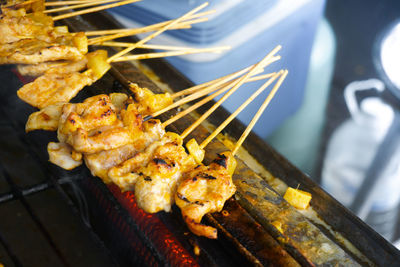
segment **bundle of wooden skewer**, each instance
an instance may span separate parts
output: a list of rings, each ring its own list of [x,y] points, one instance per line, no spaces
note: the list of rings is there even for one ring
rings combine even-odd
[[[105,183],[114,183],[124,191],[130,190],[134,191],[138,205],[147,212],[170,211],[174,202],[180,208],[185,222],[193,233],[211,238],[217,238],[217,231],[212,227],[201,224],[202,217],[207,213],[221,211],[226,200],[234,194],[236,189],[231,179],[236,167],[235,155],[245,139],[270,102],[288,73],[286,69],[275,73],[261,74],[268,65],[280,59],[276,54],[281,46],[276,47],[258,63],[236,72],[212,81],[192,87],[174,94],[154,94],[149,90],[132,83],[130,87],[135,97],[119,93],[93,96],[80,103],[68,103],[84,86],[89,85],[101,77],[110,67],[111,62],[131,60],[136,56],[150,57],[154,54],[125,56],[129,52],[139,47],[162,49],[158,46],[145,45],[148,41],[167,30],[182,27],[186,27],[205,14],[197,13],[208,4],[203,4],[177,19],[139,29],[87,32],[84,36],[105,35],[87,40],[87,44],[100,44],[127,47],[110,57],[101,50],[86,54],[84,64],[88,69],[81,73],[82,69],[70,71],[64,68],[70,62],[56,62],[56,67],[50,67],[36,80],[23,86],[18,92],[18,96],[27,103],[40,109],[29,117],[26,127],[26,131],[39,130],[57,131],[58,142],[50,142],[48,146],[49,157],[51,162],[65,169],[69,170],[81,165],[84,161],[94,176],[101,178]],[[275,82],[274,86],[232,150],[220,154],[208,167],[202,163],[205,153],[205,148],[236,116],[269,86]],[[237,109],[200,144],[194,139],[188,140],[184,149],[184,139],[226,100],[245,83],[259,80],[266,80],[263,85],[244,101]],[[213,106],[180,134],[166,131],[166,127],[222,94],[224,94]],[[109,42],[113,39],[144,31],[155,31],[135,44]],[[198,99],[200,100],[163,122],[156,118],[170,110]],[[89,6],[93,1],[78,2],[68,1],[71,5]],[[171,53],[186,52],[184,48],[171,48]],[[78,47],[82,48],[82,42],[74,40]],[[112,1],[102,1],[96,4],[104,4]],[[66,18],[59,15],[52,19]],[[23,3],[33,4],[34,0]]]

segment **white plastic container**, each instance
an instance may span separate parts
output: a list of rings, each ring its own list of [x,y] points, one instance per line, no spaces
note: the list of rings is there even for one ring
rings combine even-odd
[[[356,195],[377,152],[379,146],[382,142],[391,124],[394,117],[394,111],[390,106],[377,97],[369,97],[364,99],[358,107],[355,95],[356,91],[366,90],[374,88],[380,91],[384,90],[383,82],[373,79],[360,82],[354,82],[348,85],[345,90],[345,99],[351,115],[351,118],[341,124],[333,134],[329,142],[323,165],[322,176],[322,187],[335,197],[339,201],[346,206],[350,207]],[[396,216],[400,199],[400,155],[395,155],[391,159],[384,171],[380,180],[372,192],[372,204],[370,212],[366,220],[374,229],[390,240],[394,231]]]

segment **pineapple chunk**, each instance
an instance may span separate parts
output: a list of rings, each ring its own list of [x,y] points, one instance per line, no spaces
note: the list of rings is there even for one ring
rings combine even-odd
[[[230,151],[225,151],[227,152],[220,153],[220,156],[224,156],[227,160],[226,165],[226,169],[227,169],[229,174],[232,176],[236,168],[237,164],[236,160]]]
[[[193,138],[187,142],[186,147],[191,155],[194,157],[195,161],[199,164],[203,161],[205,153],[204,149],[200,148],[200,147],[194,138]]]
[[[165,135],[165,137],[169,138],[172,141],[170,142],[174,142],[180,146],[183,144],[183,140],[182,140],[181,136],[173,132],[166,132]]]
[[[55,28],[54,26],[54,31],[59,34],[67,34],[68,32],[68,27],[66,26],[56,26]]]
[[[145,110],[141,111],[150,114],[162,109],[167,106],[172,105],[173,101],[169,93],[159,94],[155,94],[150,90],[147,88],[142,88],[137,85],[138,84],[132,83],[130,85],[130,89],[133,93],[137,102],[141,103],[142,108]]]
[[[284,195],[284,199],[287,201],[293,206],[298,209],[305,209],[308,207],[311,200],[313,196],[309,193],[301,190],[288,187]]]
[[[109,62],[108,64],[107,61],[107,51],[103,50],[97,50],[97,51],[87,54],[88,62],[87,64],[88,68],[92,70],[92,72],[93,76],[97,79],[101,78],[110,68]]]
[[[43,0],[38,0],[34,1],[31,5],[32,13],[41,12],[43,12],[45,9],[45,1]]]
[[[83,32],[78,32],[80,33],[77,33],[73,36],[72,41],[74,45],[82,54],[86,54],[88,51],[88,40],[86,36]],[[107,60],[107,52],[104,50],[98,50],[101,51],[105,51],[101,53],[105,53],[105,57]]]
[[[35,23],[43,26],[47,26],[52,27],[54,26],[54,22],[52,18],[51,17],[47,15],[42,12],[33,12],[35,13],[30,13],[26,15],[27,17],[32,19],[34,22]]]
[[[26,16],[26,10],[23,8],[22,8],[15,10],[7,8],[2,9],[2,11],[5,16],[14,17],[20,18]],[[11,4],[13,4],[12,2]]]

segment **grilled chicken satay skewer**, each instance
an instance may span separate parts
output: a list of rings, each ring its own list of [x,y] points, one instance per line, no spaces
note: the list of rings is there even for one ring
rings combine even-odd
[[[215,79],[215,80],[198,85],[179,92],[184,92],[184,94],[180,94],[176,93],[171,95],[169,93],[159,94],[155,94],[145,88],[141,88],[134,84],[130,85],[131,90],[135,96],[135,98],[140,105],[143,106],[140,110],[142,116],[150,115],[170,105],[172,105],[174,100],[182,95],[186,95],[190,92],[194,93],[203,90],[205,91],[204,95],[210,92],[207,87],[220,80],[221,79]],[[26,132],[37,130],[57,131],[58,127],[58,123],[62,112],[62,106],[66,104],[65,102],[61,102],[47,107],[30,115],[26,124]],[[163,123],[164,128],[165,127],[211,100],[229,89],[233,86],[232,82],[228,81],[214,89],[219,91],[211,95],[177,114]],[[251,82],[265,79],[273,76],[276,73],[270,73],[249,78],[247,82]],[[144,120],[148,120],[152,117],[145,117]]]
[[[108,62],[106,51],[102,50],[98,50],[95,52],[87,54],[88,61],[86,65],[88,66],[88,70],[82,73],[78,72],[74,68],[61,72],[57,69],[46,71],[45,74],[39,77],[32,82],[25,85],[17,91],[18,96],[24,101],[31,105],[40,109],[59,102],[68,102],[81,90],[86,86],[91,84],[101,78],[109,69],[111,67]],[[227,48],[198,49],[145,54],[130,56],[127,58],[123,58],[123,61],[137,59],[143,59],[170,56],[182,54],[186,54],[206,52],[218,52]],[[70,67],[81,67],[83,62],[79,62]]]
[[[90,131],[95,130],[91,128],[83,127],[82,130],[78,129],[80,127],[79,117],[75,118],[65,119],[70,116],[66,107],[67,106],[75,107],[75,104],[67,104],[62,107],[62,111],[63,114],[67,113],[67,115],[56,115],[57,112],[48,117],[55,117],[55,122],[59,122],[57,126],[58,128],[59,134],[69,132],[71,135],[71,129],[75,129],[70,137],[65,137],[59,136],[59,141],[67,143],[72,146],[75,151],[82,153],[96,153],[102,150],[106,150],[113,149],[120,146],[125,145],[125,143],[117,143],[109,142],[104,136],[109,136],[109,132],[108,129],[103,129],[98,133],[90,134]],[[139,125],[143,124],[142,117],[164,106],[172,103],[172,99],[169,98],[169,94],[152,94],[148,89],[142,88],[132,85],[132,89],[135,95],[135,99],[140,102],[138,104],[147,108],[140,108],[136,105],[135,109],[131,112],[137,111],[137,119],[136,124]],[[43,112],[39,112],[35,115],[30,117],[27,124],[27,127],[33,123],[37,123],[40,121],[33,119],[40,115],[43,117]],[[127,138],[123,139],[117,138],[115,133],[111,131],[111,137],[115,139],[115,138],[128,143],[132,141]],[[60,128],[60,121],[64,121],[71,126],[63,126]],[[47,112],[53,110],[61,108],[61,107],[55,105],[54,109],[46,110]],[[120,130],[119,132],[126,136],[129,136],[129,132],[122,133]],[[100,118],[105,118],[107,117],[101,114]],[[90,99],[85,101],[86,102],[92,103]],[[161,127],[163,128],[166,126],[161,123]],[[47,118],[45,126],[50,119]],[[202,104],[204,104],[205,100],[201,100]],[[113,108],[106,108],[107,111]],[[220,90],[226,90],[224,87]],[[61,112],[59,109],[58,114],[62,113]],[[209,102],[212,98],[208,98]],[[126,130],[131,131],[127,127]],[[57,117],[62,118],[57,120]],[[100,134],[103,137],[99,137]],[[121,115],[123,118],[124,114]]]
[[[106,59],[107,55],[99,52],[100,55],[98,59],[92,61],[92,65],[89,59],[88,65],[89,69],[83,73],[68,73],[67,75],[57,76],[45,75],[38,78],[33,82],[25,85],[17,92],[18,96],[24,101],[40,109],[52,104],[60,102],[69,102],[84,86],[89,85],[104,75],[110,67],[109,63],[143,44],[167,30],[182,20],[188,17],[208,5],[206,3],[187,13],[181,17],[171,22],[156,32],[141,40],[137,43]],[[53,83],[50,89],[48,83]],[[59,80],[63,77],[63,81]]]
[[[174,201],[172,196],[176,189],[177,184],[180,180],[183,172],[193,169],[196,164],[195,156],[188,157],[181,146],[185,137],[204,120],[235,91],[255,73],[260,69],[264,67],[266,63],[278,49],[275,50],[257,64],[252,67],[250,71],[241,78],[232,82],[232,88],[211,108],[211,112],[207,112],[207,116],[203,116],[193,124],[186,129],[180,136],[176,136],[173,140],[162,140],[158,143],[156,143],[144,152],[136,155],[132,158],[117,166],[110,169],[108,173],[109,178],[123,190],[128,190],[134,188],[136,199],[139,206],[147,212],[153,213],[162,210],[169,211]],[[225,87],[220,90],[225,90]]]
[[[168,94],[153,94],[147,89],[138,87],[132,83],[132,90],[135,95],[136,107],[132,109],[132,99],[129,105],[127,96],[123,94],[112,94],[109,101],[108,96],[102,95],[89,98],[81,104],[61,104],[50,106],[31,115],[27,123],[27,131],[36,129],[53,130],[58,130],[60,143],[49,143],[48,149],[51,162],[63,168],[68,169],[74,168],[82,163],[82,152],[92,152],[83,154],[86,164],[94,176],[98,176],[107,184],[110,180],[108,174],[109,169],[131,158],[137,153],[152,144],[147,153],[135,157],[135,161],[141,160],[143,162],[160,143],[151,144],[160,140],[164,134],[164,126],[157,120],[150,120],[142,123],[139,117],[153,112],[167,103],[172,101]],[[126,127],[127,121],[123,119],[125,127],[117,126],[107,129],[103,127],[110,124],[110,118],[116,111],[113,105],[121,110],[128,104],[127,111],[121,112],[121,117],[139,118],[127,122],[134,122],[134,129]],[[87,132],[96,132],[95,137],[89,137],[92,141],[82,146],[82,136],[76,135],[80,130],[75,127],[81,127]],[[125,143],[115,142],[110,146],[104,146],[103,141],[107,141],[111,129],[111,139],[123,141]],[[101,118],[96,125],[84,123],[88,119]],[[163,143],[177,135],[170,133],[163,139]],[[120,179],[121,184],[132,184]],[[135,135],[128,138],[130,132],[135,132]],[[102,112],[105,110],[112,110],[113,112]],[[93,148],[93,142],[98,144]],[[121,134],[126,137],[121,139]],[[109,106],[110,101],[114,104]],[[132,113],[128,117],[127,113]],[[101,151],[96,152],[99,148]]]
[[[113,181],[122,188],[125,186],[124,190],[128,190],[128,187],[132,187],[134,185],[137,175],[131,173],[133,168],[139,164],[142,164],[143,159],[141,157],[137,157],[130,160],[123,164],[123,166],[114,169],[109,175],[113,177]],[[182,117],[200,106],[213,99],[212,97],[208,97],[207,99],[203,99],[196,104],[190,107],[186,110],[176,115],[166,122],[161,124],[161,126],[163,129],[171,123],[176,120]],[[139,102],[143,102],[145,106],[151,107],[151,110],[148,110],[149,114],[152,110],[154,113],[155,106],[158,106],[159,109],[161,105],[147,104],[155,101],[146,101],[146,97],[143,98],[141,92],[135,90],[134,92],[136,97],[135,98],[144,99]],[[230,81],[231,85],[225,86],[220,86],[219,90],[218,94],[220,94],[228,89],[225,88],[234,86],[235,81]],[[266,77],[272,77],[269,73],[268,75],[262,75],[258,77],[253,77],[253,80],[248,79],[248,82],[252,81],[259,80]],[[178,136],[174,139],[183,139]],[[146,115],[143,112],[142,115]],[[151,150],[155,147],[154,147],[149,149]],[[137,160],[140,159],[140,161]]]
[[[160,143],[152,144],[159,141],[165,135],[164,126],[157,120],[149,120],[142,123],[140,119],[135,122],[136,128],[135,135],[129,139],[125,139],[127,143],[113,149],[110,147],[105,147],[101,145],[100,137],[96,140],[103,150],[95,153],[84,153],[84,157],[86,164],[94,176],[98,176],[106,183],[110,182],[108,172],[110,168],[122,163],[131,158],[137,153],[149,146],[147,153],[136,156],[134,160],[143,162],[146,158],[149,158],[152,152]],[[31,115],[27,124],[27,130],[41,129],[52,130],[59,128],[62,134],[59,138],[61,142],[67,140],[62,137],[65,133],[64,129],[74,129],[63,124],[69,124],[68,119],[59,120],[62,112],[64,119],[68,117],[80,125],[80,116],[89,118],[98,113],[96,108],[93,113],[80,114],[79,117],[70,117],[70,107],[77,104],[67,104],[67,106],[61,105],[50,106],[41,111]],[[144,116],[151,113],[172,101],[168,93],[164,94],[154,94],[145,88],[140,88],[132,83],[131,88],[135,96],[137,115],[131,117]],[[81,157],[76,156],[81,154],[73,149],[80,149],[75,143],[70,141],[69,144],[63,143],[50,143],[48,147],[51,162],[65,169],[71,169],[81,164]],[[117,107],[126,106],[126,99],[125,104],[121,104],[121,98],[123,94],[110,94],[111,102]],[[88,106],[98,106],[99,95],[85,100]],[[133,184],[125,178],[119,180],[119,184],[122,188]],[[120,134],[123,129],[119,128],[121,130],[113,133],[113,139]],[[136,110],[129,107],[128,105],[127,112],[133,112]],[[170,133],[165,138],[173,138],[174,135]],[[104,104],[100,104],[100,108],[104,110]],[[120,115],[125,118],[126,113]],[[88,131],[91,129],[86,127],[84,128]],[[54,125],[49,125],[52,120]],[[162,142],[166,142],[164,137]],[[97,130],[93,128],[92,132]],[[75,135],[72,133],[71,138]]]
[[[124,1],[120,1],[117,3],[91,8],[54,17],[47,16],[42,11],[29,14],[27,14],[23,8],[16,11],[5,9],[4,14],[0,18],[0,44],[12,43],[22,39],[36,38],[37,39],[50,41],[54,39],[51,35],[53,29],[54,21],[64,18],[98,11],[139,1],[140,0],[128,0]],[[112,1],[110,0],[101,0],[104,1]]]
[[[109,183],[108,170],[112,167],[121,163],[130,158],[137,152],[142,150],[151,143],[159,139],[163,136],[164,126],[157,120],[149,120],[142,123],[138,120],[136,125],[143,125],[143,134],[139,133],[134,138],[126,139],[128,144],[122,144],[119,148],[106,147],[99,142],[96,149],[108,149],[98,152],[91,150],[87,150],[90,146],[86,145],[86,150],[80,150],[82,146],[76,146],[73,136],[78,127],[83,127],[87,132],[96,131],[91,122],[88,126],[83,118],[100,118],[101,125],[105,126],[110,123],[109,116],[116,112],[114,107],[106,104],[112,102],[117,109],[122,110],[121,106],[125,106],[130,103],[126,94],[111,94],[110,97],[102,95],[93,97],[86,100],[81,104],[72,104],[60,103],[49,106],[40,111],[31,114],[26,125],[26,132],[40,129],[54,131],[58,129],[60,143],[50,143],[48,147],[51,162],[65,169],[72,169],[78,166],[82,163],[82,156],[81,152],[92,152],[89,154],[85,153],[84,156],[86,163],[94,176],[97,176]],[[134,84],[131,84],[131,89],[135,96],[136,104],[138,115],[143,116],[150,114],[163,107],[172,103],[172,99],[168,93],[164,94],[154,94],[145,88],[140,88]],[[124,132],[120,127],[118,131],[113,133],[114,137]],[[77,113],[71,117],[71,115],[77,107]],[[73,122],[76,127],[64,125],[69,124]],[[253,80],[258,80],[262,77],[253,77]],[[107,116],[103,115],[102,110],[106,112]],[[72,139],[68,141],[69,135]],[[102,138],[97,138],[98,142]],[[78,144],[83,143],[78,140]],[[201,102],[206,103],[203,99]],[[131,109],[130,112],[135,111]],[[110,110],[114,112],[107,112]],[[65,118],[60,120],[61,117]]]
[[[203,236],[214,239],[217,238],[217,231],[215,228],[201,224],[201,220],[205,214],[214,212],[221,211],[225,202],[235,193],[236,189],[232,180],[232,176],[236,167],[236,161],[234,157],[237,151],[273,97],[285,78],[288,72],[285,70],[274,77],[281,76],[259,109],[231,152],[226,152],[219,154],[215,160],[208,166],[200,166],[185,174],[185,180],[178,186],[175,201],[178,207],[181,209],[182,215],[190,230],[197,235]],[[193,151],[199,150],[210,142],[217,134],[211,134],[199,147],[192,146]],[[214,131],[220,133],[222,127],[226,126],[229,117],[221,126]],[[261,87],[266,87],[269,81]],[[200,155],[203,152],[193,152]]]
[[[17,69],[21,75],[35,77],[42,75],[49,71],[52,73],[68,73],[80,71],[85,69],[88,61],[87,56],[82,57],[84,58],[74,61],[55,61],[45,62],[37,64],[31,64],[18,65]],[[149,49],[171,49],[171,51],[137,54],[129,56],[125,56],[117,59],[113,62],[118,62],[134,60],[140,60],[154,58],[158,58],[191,54],[204,53],[219,53],[225,50],[230,49],[230,47],[220,47],[204,48],[200,49],[187,47],[182,49],[179,47],[168,46],[158,45],[141,45],[140,48]]]
[[[41,75],[48,70],[52,68],[60,68],[54,71],[58,73],[69,72],[84,70],[87,59],[80,54],[85,54],[87,50],[88,40],[81,34],[75,33],[72,40],[75,47],[63,47],[59,48],[50,46],[44,42],[40,45],[44,49],[36,49],[29,55],[21,56],[19,60],[14,56],[14,62],[19,63],[36,63],[34,64],[21,64],[17,67],[19,72],[23,75],[36,77]],[[159,45],[150,45],[145,44],[138,46],[138,48],[149,49],[161,49],[175,51],[182,50],[182,54],[184,54],[183,50],[189,53],[196,53],[207,52],[207,50],[188,50],[188,47],[165,46]],[[20,40],[20,41],[10,46],[7,50],[9,55],[18,51],[18,53],[24,53],[17,48],[19,43],[26,49],[31,49],[30,47],[26,47],[27,40]],[[179,51],[174,53],[170,52],[169,54],[154,54],[150,56],[136,56],[132,59],[154,58],[158,57],[180,55]],[[126,47],[132,45],[131,43],[110,42],[110,46],[119,46]],[[204,18],[196,20],[190,20],[186,22],[185,26],[203,21],[208,18]],[[71,58],[75,60],[68,60],[46,61],[46,59],[64,59]],[[127,29],[130,31],[125,31],[121,34],[125,36],[132,33],[131,29]],[[61,53],[58,58],[54,58],[52,52],[56,52]],[[32,43],[32,45],[37,45],[39,41],[32,40],[34,41],[27,41]],[[110,39],[121,36],[119,33],[118,36],[113,36],[107,38]],[[0,44],[0,56],[2,53],[2,49]],[[35,53],[39,55],[39,56],[35,58]],[[10,63],[10,59],[4,61]],[[179,27],[174,28],[183,28],[178,24]],[[97,43],[92,42],[94,46]],[[8,55],[3,53],[3,56]]]
[[[183,137],[173,133],[168,133],[166,136],[148,146],[145,151],[136,154],[131,158],[116,166],[111,168],[108,172],[108,177],[124,191],[129,190],[134,190],[138,206],[150,213],[154,213],[163,210],[170,211],[171,206],[174,202],[174,195],[178,183],[181,179],[183,173],[192,169],[197,165],[196,161],[194,157],[186,153],[182,145],[183,141]],[[235,80],[230,83],[235,83]]]
[[[149,26],[144,28],[134,29],[123,29],[122,32],[111,35],[95,38],[88,40],[85,33],[69,33],[66,26],[52,28],[52,22],[50,23],[44,31],[40,25],[34,25],[38,28],[32,31],[23,32],[26,27],[17,28],[22,32],[15,36],[8,34],[10,31],[4,25],[0,25],[0,32],[4,32],[4,36],[9,36],[3,41],[13,40],[13,43],[5,43],[0,46],[0,64],[38,64],[46,62],[37,68],[43,70],[43,65],[50,66],[46,61],[69,60],[76,61],[81,60],[88,50],[88,45],[95,45],[105,40],[111,40],[117,38],[136,34],[137,32],[156,29],[160,27],[159,25],[165,25],[165,23],[156,24],[156,27]],[[207,18],[201,18],[199,19],[190,19],[182,23],[175,25],[172,29],[185,28],[190,27],[191,24],[201,22],[207,20]],[[212,12],[204,12],[192,16],[189,18],[202,16]],[[45,17],[40,20],[46,20],[51,17]],[[10,32],[16,34],[19,30]],[[27,69],[34,69],[33,66]],[[33,25],[27,25],[28,28]],[[35,38],[31,38],[34,34]],[[137,46],[142,47],[143,45]]]
[[[109,150],[104,150],[98,153],[84,154],[85,163],[91,171],[93,176],[97,176],[106,182],[111,182],[109,174],[110,169],[128,160],[133,161],[136,166],[143,165],[149,160],[152,154],[158,146],[167,142],[167,140],[177,140],[176,135],[170,133],[165,136],[164,130],[165,125],[153,119],[143,122],[143,133],[133,142],[117,148]],[[172,101],[168,93],[164,94],[158,94],[154,95],[147,90],[133,85],[131,90],[135,93],[135,98],[142,107],[138,109],[142,116],[152,113],[163,106],[168,102]],[[126,190],[133,189],[134,184],[132,178],[132,174],[125,173],[124,170],[117,169],[113,173],[116,183],[120,186],[121,190]],[[146,147],[146,152],[135,155],[139,152],[142,152]],[[183,155],[181,151],[183,149],[179,149],[178,154]],[[253,77],[255,80],[263,77]],[[164,135],[165,139],[161,140]]]

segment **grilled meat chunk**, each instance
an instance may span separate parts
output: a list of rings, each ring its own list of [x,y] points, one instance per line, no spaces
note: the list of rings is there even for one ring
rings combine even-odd
[[[175,201],[177,205],[181,210],[184,220],[191,231],[197,235],[217,239],[217,231],[215,228],[201,224],[201,221],[204,215],[208,213],[221,211],[226,200],[230,198],[235,193],[236,188],[232,181],[231,175],[228,170],[229,167],[225,163],[232,161],[229,157],[233,157],[229,153],[225,153],[223,158],[219,157],[212,163],[208,166],[201,165],[186,173],[183,181],[178,187],[175,197]]]

